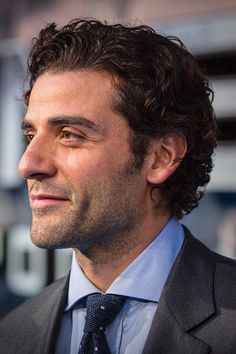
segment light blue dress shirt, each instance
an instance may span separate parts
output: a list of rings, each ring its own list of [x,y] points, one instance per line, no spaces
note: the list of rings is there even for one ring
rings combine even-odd
[[[105,293],[123,295],[127,297],[126,301],[124,306],[112,324],[107,328],[106,333],[109,346],[112,354],[141,354],[144,348],[145,343],[157,308],[161,293],[170,271],[183,243],[184,237],[184,233],[182,225],[176,219],[171,219],[166,225],[161,232],[152,242],[115,280]],[[68,301],[63,318],[56,349],[56,354],[77,354],[82,337],[86,314],[85,301],[86,296],[92,293],[101,291],[94,286],[86,277],[77,263],[74,254],[73,256],[71,272],[69,284]]]

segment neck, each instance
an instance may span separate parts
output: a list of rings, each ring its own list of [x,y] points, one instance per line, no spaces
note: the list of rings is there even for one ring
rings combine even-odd
[[[99,289],[104,292],[108,289],[121,272],[125,270],[128,266],[154,239],[161,231],[168,221],[170,215],[165,215],[162,217],[159,216],[157,224],[156,220],[152,223],[147,222],[140,225],[139,224],[138,231],[133,229],[131,234],[124,236],[125,243],[114,249],[114,244],[112,249],[100,249],[93,253],[93,257],[88,257],[83,254],[77,249],[75,249],[75,253],[77,262],[82,269],[87,278]]]

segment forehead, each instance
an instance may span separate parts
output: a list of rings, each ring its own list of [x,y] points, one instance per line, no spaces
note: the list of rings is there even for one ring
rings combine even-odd
[[[31,119],[35,117],[40,118],[55,115],[74,115],[78,114],[82,116],[90,116],[99,121],[112,113],[112,105],[115,95],[115,90],[113,86],[113,80],[110,74],[101,71],[83,70],[79,70],[81,71],[58,73],[44,73],[37,79],[33,87],[29,98],[29,102],[26,117]]]

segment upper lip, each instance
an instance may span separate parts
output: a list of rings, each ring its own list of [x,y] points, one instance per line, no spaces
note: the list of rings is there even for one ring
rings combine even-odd
[[[65,196],[61,195],[52,194],[40,193],[32,193],[31,192],[30,197],[32,201],[46,199],[52,199],[65,200],[69,200],[69,198]]]

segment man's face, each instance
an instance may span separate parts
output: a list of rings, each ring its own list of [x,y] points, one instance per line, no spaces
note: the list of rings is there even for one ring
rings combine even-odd
[[[86,70],[56,74],[45,73],[38,78],[32,90],[23,127],[28,145],[19,165],[20,174],[27,179],[30,203],[32,210],[32,221],[31,236],[34,243],[40,247],[52,248],[69,247],[79,248],[82,252],[89,253],[95,247],[101,247],[105,249],[113,245],[118,247],[138,224],[144,215],[147,197],[147,186],[143,171],[134,170],[133,165],[134,158],[129,145],[129,137],[130,131],[124,118],[112,110],[112,101],[115,97],[115,93],[110,76],[106,73]]]

